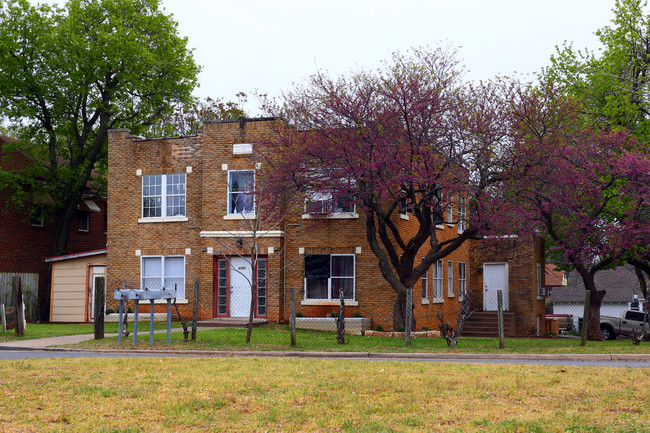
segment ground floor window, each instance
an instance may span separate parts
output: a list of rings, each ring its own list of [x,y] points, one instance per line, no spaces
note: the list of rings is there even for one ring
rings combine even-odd
[[[143,256],[141,259],[141,288],[157,289],[166,288],[172,289],[176,287],[177,291],[177,299],[185,299],[185,256]]]
[[[466,263],[464,262],[459,262],[458,265],[458,276],[459,294],[459,298],[461,298],[465,295],[467,287]]]
[[[343,254],[314,254],[305,256],[305,299],[317,300],[335,300],[339,299],[339,294],[342,290],[345,299],[351,300],[355,300],[355,256]]]
[[[443,300],[443,260],[438,260],[432,265],[433,273],[433,299],[439,300]]]

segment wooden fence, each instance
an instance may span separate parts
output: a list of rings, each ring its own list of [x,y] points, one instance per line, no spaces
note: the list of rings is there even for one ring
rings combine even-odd
[[[38,291],[39,275],[36,273],[0,273],[0,303],[4,304],[8,307],[13,305],[12,292],[12,283],[13,277],[21,277],[24,305],[25,303],[25,319],[29,322],[37,322],[40,318],[38,304]]]

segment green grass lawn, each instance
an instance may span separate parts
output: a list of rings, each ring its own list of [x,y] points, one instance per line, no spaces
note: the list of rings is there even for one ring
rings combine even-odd
[[[26,327],[24,337],[20,338],[16,336],[14,328],[4,333],[0,331],[0,342],[29,339],[43,338],[70,335],[85,334],[94,334],[94,329],[92,324],[36,324],[28,323]],[[118,325],[116,322],[110,322],[105,324],[105,334],[117,333]],[[149,332],[149,321],[139,321],[138,328],[139,332]],[[154,322],[154,330],[162,329],[166,329],[166,323],[162,322]],[[172,322],[172,328],[181,327],[180,322]],[[129,321],[129,329],[133,330],[133,324]]]
[[[77,358],[66,359],[3,361],[0,365],[0,432],[101,432],[105,433],[168,432],[453,432],[501,432],[650,433],[649,370],[615,367],[584,367],[392,362],[251,358],[180,359],[176,358]]]
[[[613,341],[587,342],[587,346],[581,347],[579,339],[559,338],[506,338],[506,349],[498,349],[498,338],[486,338],[460,337],[456,348],[448,348],[444,338],[413,338],[411,346],[405,346],[403,339],[383,337],[346,336],[346,345],[336,344],[336,333],[304,330],[297,330],[297,345],[294,349],[290,345],[290,333],[287,325],[266,325],[253,329],[251,343],[245,344],[246,329],[214,329],[200,330],[197,335],[197,341],[183,341],[182,332],[172,332],[172,343],[170,349],[177,350],[237,350],[286,351],[290,350],[307,351],[396,352],[400,353],[417,352],[458,353],[515,353],[560,354],[576,353],[591,354],[650,353],[650,343],[642,342],[640,346],[634,346],[630,340],[621,339]],[[117,338],[109,338],[98,341],[89,341],[73,346],[77,348],[98,349],[120,349],[129,350],[133,348],[131,337],[122,340],[122,346],[117,346]],[[155,335],[153,349],[166,350],[166,333]],[[148,334],[143,332],[138,343],[138,349],[149,349]]]

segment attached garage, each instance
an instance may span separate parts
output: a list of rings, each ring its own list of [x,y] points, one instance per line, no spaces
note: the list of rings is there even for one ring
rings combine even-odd
[[[45,259],[46,262],[52,263],[52,268],[50,312],[50,321],[55,322],[89,322],[93,320],[94,302],[94,287],[100,279],[105,283],[106,267],[106,249],[85,252],[52,257]]]

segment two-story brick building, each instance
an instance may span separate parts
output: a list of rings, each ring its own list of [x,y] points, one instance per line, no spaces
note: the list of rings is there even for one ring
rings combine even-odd
[[[273,118],[209,122],[197,136],[156,139],[144,139],[130,135],[129,130],[114,130],[109,133],[108,286],[109,292],[125,284],[129,287],[177,286],[181,311],[190,315],[196,277],[200,282],[199,317],[203,320],[224,317],[248,317],[251,300],[250,281],[254,271],[262,282],[252,297],[256,316],[272,322],[286,322],[289,318],[289,288],[297,288],[297,310],[307,317],[323,317],[338,309],[339,290],[344,290],[348,315],[360,314],[372,318],[372,325],[392,329],[392,312],[396,294],[379,272],[376,258],[367,246],[364,215],[352,205],[332,203],[331,198],[315,196],[307,199],[299,211],[291,212],[276,226],[267,226],[254,219],[256,211],[252,193],[261,161],[255,156],[256,143],[271,133]],[[438,328],[436,313],[440,311],[453,320],[468,286],[470,250],[466,243],[432,267],[414,290],[416,326]],[[440,240],[464,229],[463,223],[437,225]],[[397,216],[396,223],[404,230],[414,230],[416,222],[406,213]],[[448,208],[450,220],[462,220],[457,214],[466,212],[463,200],[455,200],[456,206]],[[255,237],[258,255],[255,269],[251,269],[250,246]]]

